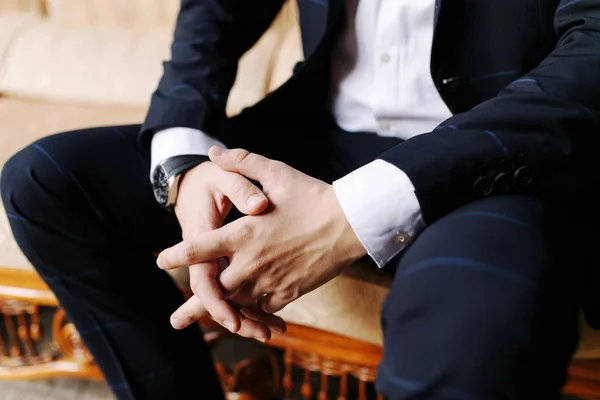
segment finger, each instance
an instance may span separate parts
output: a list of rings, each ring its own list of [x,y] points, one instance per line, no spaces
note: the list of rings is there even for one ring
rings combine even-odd
[[[161,252],[157,259],[157,264],[161,269],[168,270],[176,268],[210,261],[228,255],[229,251],[228,246],[229,245],[227,228],[220,228],[215,230],[196,235],[177,244]]]
[[[241,264],[232,263],[225,269],[221,273],[218,278],[218,282],[225,292],[227,297],[231,297],[235,293],[237,297],[237,292],[241,290],[239,297],[240,304],[245,305],[243,306],[250,304],[252,299],[246,292],[245,285],[252,280],[252,274],[247,272]],[[253,298],[256,299],[257,295]]]
[[[201,302],[196,296],[192,296],[175,312],[171,318],[171,324],[176,329],[183,329],[196,321],[200,318],[207,314]],[[240,323],[239,329],[235,333],[240,336],[255,339],[264,343],[270,339],[271,335],[271,331],[265,323],[248,318],[243,315],[239,315]]]
[[[209,151],[209,156],[212,162],[221,168],[227,171],[239,173],[251,179],[264,183],[263,181],[267,176],[274,161],[267,158],[243,149],[237,149],[225,150],[217,146],[212,146]]]
[[[258,303],[261,310],[265,313],[269,314],[273,314],[281,310],[291,302],[290,299],[283,298],[275,293],[265,296],[259,298]]]
[[[256,305],[257,298],[264,293],[259,291],[255,283],[255,279],[249,278],[249,280],[240,280],[232,283],[237,286],[224,286],[223,289],[230,303],[238,306],[238,310],[249,306]],[[238,282],[242,285],[236,290],[230,290],[229,288],[238,287]],[[220,284],[222,285],[222,275],[219,279]],[[221,275],[226,271],[227,270],[221,270]],[[229,272],[226,274],[226,280]]]
[[[238,307],[242,314],[251,319],[265,323],[271,331],[277,334],[285,333],[286,327],[285,321],[281,317],[266,313],[262,310],[258,304],[258,299],[263,296],[263,292],[260,292],[254,282],[248,282],[239,290],[235,294],[229,298],[229,302],[232,304],[242,305],[242,307]]]
[[[268,341],[271,337],[271,332],[265,323],[246,317],[242,315],[241,320],[241,326],[237,334],[240,336],[248,338],[252,338],[259,341],[264,343]]]
[[[267,207],[268,203],[267,197],[263,193],[263,192],[252,183],[248,179],[241,175],[232,173],[225,173],[224,178],[215,183],[213,188],[223,193],[236,207],[239,211],[245,214],[250,215],[260,214]]]
[[[171,324],[174,328],[179,330],[185,328],[193,323],[205,315],[207,315],[207,312],[202,303],[200,299],[194,295],[191,297],[173,313],[170,319]]]
[[[285,322],[281,317],[274,315],[265,313],[256,303],[250,306],[244,307],[240,312],[246,317],[256,321],[262,322],[274,333],[279,335],[285,333],[287,326]]]
[[[200,307],[204,309],[211,315],[212,319],[219,323],[234,334],[240,329],[240,313],[225,300],[223,293],[216,279],[219,270],[216,261],[204,264],[198,264],[190,267],[190,280],[193,284],[192,290],[200,301]]]

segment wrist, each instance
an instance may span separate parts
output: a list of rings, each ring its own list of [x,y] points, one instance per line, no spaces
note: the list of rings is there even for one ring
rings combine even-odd
[[[206,156],[194,155],[180,155],[167,158],[159,163],[155,168],[152,174],[153,177],[152,182],[155,198],[160,205],[169,211],[174,207],[178,195],[182,177],[185,172],[207,160]]]
[[[344,212],[338,200],[332,185],[327,185],[327,197],[331,205],[332,214],[335,237],[337,238],[335,247],[339,250],[343,262],[350,264],[366,255],[367,251],[356,234]]]
[[[175,199],[177,205],[177,200],[182,193],[186,191],[188,187],[194,187],[198,183],[194,184],[195,176],[206,173],[207,168],[213,163],[209,160],[207,160],[181,173],[179,180],[179,187],[177,195]]]

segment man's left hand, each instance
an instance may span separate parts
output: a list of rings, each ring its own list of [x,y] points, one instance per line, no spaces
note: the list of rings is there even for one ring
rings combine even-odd
[[[262,214],[245,216],[219,229],[187,238],[182,242],[162,252],[157,261],[160,268],[170,269],[227,257],[231,263],[220,275],[219,280],[231,303],[243,309],[258,304],[265,313],[275,313],[299,297],[317,288],[341,273],[344,268],[364,255],[366,251],[356,236],[338,202],[332,186],[300,172],[281,162],[268,159],[241,149],[229,150],[213,147],[209,153],[212,162],[224,170],[239,173],[262,184],[263,190],[269,201],[269,206]]]

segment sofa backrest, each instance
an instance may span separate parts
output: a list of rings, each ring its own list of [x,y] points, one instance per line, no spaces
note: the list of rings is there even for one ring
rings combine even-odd
[[[108,25],[125,26],[137,29],[146,29],[158,27],[171,28],[175,21],[181,0],[44,0],[47,17],[64,26],[78,27],[85,26],[97,26]]]
[[[180,0],[0,0],[0,36],[4,35],[4,46],[0,43],[0,93],[41,99],[45,101],[65,101],[145,107],[162,73],[162,61],[169,58],[169,49]],[[293,65],[302,58],[302,51],[297,8],[294,0],[289,0],[276,20],[261,40],[241,59],[237,79],[228,104],[228,114],[235,114],[243,108],[256,102],[287,79],[292,72]],[[5,12],[16,9],[24,11],[20,13]],[[12,31],[4,34],[3,30],[11,27]]]
[[[0,0],[0,12],[13,11],[22,11],[39,12],[37,13],[43,12],[43,8],[45,4],[43,0]]]

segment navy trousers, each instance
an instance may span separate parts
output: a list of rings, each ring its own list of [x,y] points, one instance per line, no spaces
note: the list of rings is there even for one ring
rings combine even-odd
[[[2,197],[16,240],[27,257],[57,296],[93,354],[118,399],[218,399],[223,397],[208,351],[197,325],[179,332],[170,328],[169,316],[184,300],[168,276],[156,267],[152,254],[178,242],[182,235],[174,214],[162,210],[154,201],[149,182],[149,154],[135,143],[139,125],[90,129],[51,136],[35,142],[16,154],[4,167],[1,178]],[[392,261],[382,273],[396,270],[393,286],[383,308],[384,354],[375,387],[389,399],[559,399],[567,365],[577,342],[577,266],[566,262],[570,246],[561,232],[568,231],[560,214],[531,196],[495,196],[466,205],[429,226],[402,256]],[[364,134],[351,134],[329,127],[305,134],[242,128],[234,137],[235,145],[284,161],[328,182],[366,163],[401,141]]]

